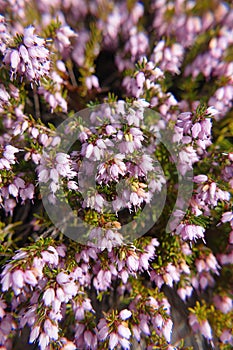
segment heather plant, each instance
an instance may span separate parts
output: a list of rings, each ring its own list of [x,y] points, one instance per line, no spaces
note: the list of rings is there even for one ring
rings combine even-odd
[[[1,210],[0,235],[1,287],[0,310],[0,349],[20,349],[20,342],[25,349],[168,349],[233,349],[233,214],[232,205],[233,183],[233,10],[231,1],[204,0],[98,1],[0,0],[0,200]]]

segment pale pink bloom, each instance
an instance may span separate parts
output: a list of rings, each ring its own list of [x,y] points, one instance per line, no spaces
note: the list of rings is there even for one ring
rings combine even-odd
[[[59,256],[64,258],[66,255],[67,247],[63,244],[62,244],[58,246],[57,245],[56,250]]]
[[[57,340],[58,338],[58,326],[53,324],[49,319],[46,319],[44,323],[44,330],[47,335],[52,339]]]
[[[56,281],[61,285],[65,284],[66,283],[70,282],[71,279],[69,275],[63,272],[60,272],[56,277]]]
[[[123,309],[120,313],[119,315],[122,320],[125,320],[131,317],[132,314],[131,311],[130,311],[127,309]]]
[[[42,258],[35,257],[33,260],[33,272],[36,276],[37,277],[38,277],[42,278],[43,276],[43,270],[45,263]]]
[[[92,143],[88,144],[88,145],[86,149],[86,155],[85,153],[86,158],[90,158],[91,154],[92,156],[93,149],[94,147]]]
[[[232,221],[233,219],[233,212],[229,211],[224,213],[223,214],[221,220],[223,223]]]
[[[58,265],[59,259],[58,254],[55,248],[51,246],[49,246],[46,251],[43,251],[41,252],[42,258],[45,263],[49,263],[53,265]]]
[[[150,254],[147,254],[145,253],[141,255],[139,261],[139,266],[140,270],[141,270],[145,269],[143,270],[148,271],[149,267],[149,261],[151,257]]]
[[[49,171],[47,169],[43,169],[40,171],[38,167],[39,172],[38,176],[39,182],[43,182],[46,183],[49,179]]]
[[[164,336],[168,343],[169,342],[171,341],[171,337],[172,331],[173,323],[171,319],[169,319],[166,321],[165,322],[163,326],[163,330],[162,331]]]
[[[189,317],[189,323],[195,333],[196,332],[199,330],[199,325],[198,320],[195,314],[190,314]]]
[[[77,191],[79,187],[78,186],[76,182],[74,181],[68,181],[67,185],[68,189]]]
[[[129,276],[128,272],[125,270],[124,269],[121,273],[121,278],[123,283],[126,284]]]
[[[85,82],[88,90],[90,90],[94,88],[97,89],[99,88],[99,83],[98,78],[94,75],[90,75],[92,76],[87,76]]]
[[[86,347],[91,347],[93,336],[92,332],[88,330],[84,332],[84,338],[85,344],[88,346]]]
[[[215,257],[211,252],[207,257],[206,260],[207,266],[216,273],[218,273],[218,270],[220,266],[219,265],[216,258]]]
[[[108,335],[109,331],[108,327],[105,325],[101,328],[100,327],[100,324],[98,325],[98,329],[99,327],[100,329],[98,334],[99,335],[99,339],[101,340],[105,340]],[[115,333],[114,334],[117,336]]]
[[[13,183],[9,185],[8,188],[9,194],[10,194],[15,197],[19,196],[18,195],[18,189],[15,184],[13,184]]]
[[[186,299],[186,292],[185,288],[179,288],[177,291],[177,293],[182,300],[185,301]]]
[[[166,270],[170,275],[171,277],[172,275],[172,279],[177,282],[180,280],[180,274],[178,270],[175,266],[170,263],[169,263],[166,268]]]
[[[9,145],[8,144],[5,148],[5,151],[3,153],[4,157],[8,160],[12,162],[13,161],[15,160],[15,156],[14,154],[19,152],[20,150],[17,148],[13,146]]]
[[[207,181],[208,179],[209,178],[205,175],[201,174],[200,175],[194,176],[193,181],[196,183],[202,183]]]
[[[55,297],[55,293],[53,288],[49,288],[44,292],[43,296],[44,304],[47,306],[51,305]]]
[[[130,350],[131,346],[131,344],[129,340],[125,338],[119,338],[119,342],[123,349],[126,350]]]
[[[2,287],[2,291],[4,292],[8,290],[12,285],[12,276],[10,272],[7,272],[6,274],[5,272],[1,280]]]
[[[80,321],[84,319],[85,317],[85,311],[83,307],[82,306],[78,306],[75,312],[75,319],[78,321]]]
[[[50,142],[49,137],[45,134],[40,134],[39,136],[39,140],[42,145],[46,147],[47,146],[48,146]]]
[[[62,73],[66,73],[66,67],[63,61],[59,60],[56,62],[56,65],[59,71],[64,72]]]
[[[56,31],[55,44],[60,52],[65,56],[67,55],[67,51],[70,47],[71,45],[70,38],[75,37],[77,37],[77,34],[67,25],[65,25],[61,27]]]
[[[33,343],[38,337],[40,333],[40,327],[38,326],[34,326],[36,327],[33,327],[30,333],[29,343]]]
[[[117,346],[119,339],[119,337],[116,333],[112,332],[109,337],[109,348],[112,350]]]
[[[49,343],[49,336],[44,333],[41,333],[40,337],[39,338],[39,342],[40,350],[46,350],[47,346]]]
[[[227,313],[231,311],[233,307],[233,303],[231,298],[227,296],[223,296],[223,297],[216,295],[215,295],[213,299],[215,306],[221,311],[226,314]]]
[[[195,225],[184,225],[182,232],[182,238],[185,240],[189,239],[190,240],[195,240],[201,238],[203,239],[204,238],[204,234],[205,230],[204,227]]]
[[[11,54],[11,66],[13,69],[14,70],[16,69],[17,71],[20,61],[20,56],[18,51],[17,50],[13,50]]]
[[[139,72],[136,76],[136,81],[138,88],[143,88],[143,85],[145,81],[145,76],[143,72]]]
[[[200,328],[200,332],[204,335],[203,336],[209,340],[212,339],[212,332],[209,322],[206,320],[205,320],[201,322],[199,328]]]
[[[26,270],[24,273],[24,278],[25,282],[29,284],[30,285],[35,286],[39,283],[38,282],[34,274],[31,270]]]
[[[132,328],[133,334],[137,341],[140,342],[141,336],[141,331],[139,327],[137,326],[133,326]]]
[[[142,319],[140,322],[139,326],[143,333],[148,336],[150,335],[150,331],[147,320],[146,319]]]
[[[202,259],[197,259],[195,262],[195,263],[197,270],[199,273],[205,270],[206,270],[206,264],[204,260]]]
[[[220,337],[221,342],[226,343],[231,343],[229,344],[233,345],[233,339],[232,332],[230,330],[226,329],[224,329]]]
[[[24,283],[24,272],[21,270],[15,270],[12,274],[12,282],[14,286],[21,289],[22,287],[23,289]]]
[[[81,336],[82,336],[85,330],[85,325],[80,323],[79,322],[76,326],[76,331],[75,336],[77,339]]]
[[[199,282],[200,286],[203,290],[206,289],[209,283],[208,284],[208,279],[206,275],[205,274],[201,274],[199,278]]]
[[[129,339],[131,335],[131,333],[128,327],[127,327],[122,324],[121,323],[118,327],[118,334],[122,337],[128,339]]]
[[[206,113],[208,115],[214,116],[220,113],[219,112],[214,106],[213,106],[211,106],[207,108]]]
[[[65,294],[62,288],[57,288],[56,291],[56,297],[59,301],[64,302],[66,298],[65,299]]]
[[[64,292],[69,299],[76,295],[78,291],[78,286],[74,283],[76,282],[70,282],[65,284],[61,287],[63,288]]]
[[[168,286],[173,287],[173,276],[169,273],[164,273],[162,276],[162,277],[164,281]]]
[[[164,325],[164,320],[161,314],[157,314],[154,318],[153,316],[152,322],[155,328],[162,329],[163,323]]]
[[[139,267],[139,260],[138,256],[134,255],[131,254],[127,259],[127,265],[129,269],[133,271],[137,271]]]

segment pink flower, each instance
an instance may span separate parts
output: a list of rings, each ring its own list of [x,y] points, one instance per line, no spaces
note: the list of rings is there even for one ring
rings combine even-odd
[[[38,326],[34,326],[36,327],[33,327],[30,333],[29,343],[33,343],[38,337],[40,333],[40,327]]]
[[[199,174],[201,175],[194,176],[193,181],[194,179],[194,182],[198,183],[202,183],[207,181],[208,179],[209,178],[205,175]]]
[[[61,285],[65,284],[66,283],[70,282],[71,279],[69,275],[63,272],[60,272],[56,277],[56,281]]]
[[[141,330],[142,330],[144,334],[148,336],[150,335],[150,331],[147,320],[146,319],[142,319],[140,322],[139,326]]]
[[[132,314],[131,311],[127,310],[129,309],[125,309],[121,311],[119,315],[122,320],[125,320],[131,317]]]
[[[49,56],[49,51],[44,46],[45,41],[34,34],[34,28],[32,26],[24,29],[23,43],[16,49],[8,47],[5,51],[3,61],[7,64],[11,66],[12,71],[12,75],[17,73],[22,76],[26,76],[29,81],[38,81],[42,77],[49,74],[50,65]]]
[[[139,72],[136,76],[136,79],[137,85],[139,89],[143,88],[143,85],[145,81],[145,76],[143,72]]]
[[[3,156],[13,164],[16,162],[14,162],[15,158],[15,153],[18,153],[20,150],[17,148],[13,146],[9,145],[8,144],[5,148],[5,151],[3,152]]]
[[[199,325],[198,320],[195,314],[190,314],[189,317],[189,323],[195,333],[196,332],[199,330]]]
[[[182,239],[187,240],[187,239],[191,240],[195,240],[201,238],[203,239],[205,230],[204,227],[196,225],[187,225],[181,224],[176,228],[176,232],[182,236]]]
[[[141,336],[141,331],[139,327],[137,326],[133,326],[132,328],[133,334],[135,338],[138,342],[140,342]]]
[[[55,293],[53,288],[49,288],[44,292],[43,296],[44,304],[47,306],[51,305],[55,297]]]
[[[169,319],[164,323],[163,328],[163,334],[165,338],[167,341],[168,342],[172,341],[171,340],[171,336],[172,332],[173,323],[171,319]]]
[[[201,322],[199,328],[200,328],[200,332],[204,335],[203,336],[209,340],[212,339],[212,332],[209,322],[206,320],[205,320]]]
[[[71,281],[71,282],[65,284],[64,283],[62,287],[64,292],[68,299],[70,299],[77,294],[78,290],[78,286],[74,283],[76,282]]]
[[[44,330],[47,335],[52,339],[57,340],[58,338],[58,326],[54,324],[48,319],[46,319],[44,323]]]
[[[49,246],[46,251],[42,251],[41,254],[42,258],[45,263],[48,263],[54,265],[58,265],[59,259],[59,258],[58,254],[55,248],[51,246]]]
[[[49,336],[44,333],[41,333],[40,337],[39,338],[39,345],[41,350],[46,350],[47,347],[49,343]]]
[[[226,329],[224,329],[220,337],[221,342],[226,343],[231,343],[229,344],[233,345],[233,341],[232,332],[230,330]]]
[[[4,274],[1,280],[2,287],[2,291],[4,292],[8,290],[12,285],[12,277],[10,272],[8,272]]]
[[[228,222],[229,222],[233,221],[233,212],[229,211],[224,213],[223,214],[221,220],[223,223]]]
[[[223,297],[216,295],[215,295],[213,299],[215,306],[221,311],[225,314],[231,311],[233,307],[233,303],[231,298],[227,296],[223,296]]]
[[[122,324],[121,323],[118,327],[118,334],[122,337],[128,339],[130,338],[131,334],[131,333],[128,327],[126,327]]]
[[[99,83],[98,79],[95,75],[91,75],[91,76],[86,77],[86,85],[88,90],[90,90],[94,88],[97,89],[99,88]]]
[[[126,350],[130,350],[131,346],[131,344],[128,339],[124,338],[119,338],[119,342],[123,349]]]
[[[137,271],[139,267],[139,260],[138,256],[134,255],[131,254],[127,259],[127,265],[129,269],[133,271]]]
[[[101,340],[105,340],[108,335],[109,331],[109,329],[105,324],[99,331],[98,336],[99,334],[99,339]],[[98,328],[100,328],[100,324],[102,323],[99,323]]]
[[[93,338],[93,335],[91,331],[88,330],[84,332],[84,338],[85,344],[89,347],[91,347]]]
[[[24,284],[24,272],[21,270],[15,270],[12,274],[12,282],[15,287],[19,288],[23,288]]]
[[[116,333],[112,332],[109,337],[109,348],[112,350],[117,346],[119,339],[119,337]]]
[[[26,270],[24,273],[24,278],[25,282],[29,284],[29,285],[36,286],[38,282],[35,276],[31,270]]]

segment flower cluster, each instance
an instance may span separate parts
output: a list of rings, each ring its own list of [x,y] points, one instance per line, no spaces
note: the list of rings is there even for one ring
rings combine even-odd
[[[233,8],[230,0],[190,1],[183,0],[119,1],[28,1],[0,0],[0,150],[0,290],[0,349],[8,350],[31,344],[41,350],[155,349],[217,348],[227,350],[233,346],[233,213],[232,209],[233,181],[232,125],[233,73]]]
[[[44,39],[39,37],[34,34],[35,28],[31,26],[24,29],[22,39],[17,37],[14,41],[19,41],[18,47],[13,48],[9,47],[4,52],[3,62],[11,67],[11,76],[17,75],[21,77],[25,76],[30,82],[37,81],[42,77],[48,75],[50,67],[49,53],[48,49],[44,47],[45,42]]]

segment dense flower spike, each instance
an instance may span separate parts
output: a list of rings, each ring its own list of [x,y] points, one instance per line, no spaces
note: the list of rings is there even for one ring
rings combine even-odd
[[[41,38],[34,34],[35,28],[31,26],[24,29],[22,36],[21,42],[14,48],[8,47],[4,53],[3,62],[11,67],[11,74],[12,78],[17,75],[21,77],[21,78],[25,75],[28,80],[32,82],[38,82],[40,78],[44,76],[49,75],[50,66],[49,53],[48,49],[44,46],[45,40]]]
[[[42,0],[35,2],[16,0],[0,1],[0,237],[1,272],[0,277],[0,349],[9,350],[18,348],[19,339],[26,350],[27,343],[41,350],[155,349],[217,348],[227,350],[233,346],[233,283],[232,276],[233,254],[233,155],[232,151],[233,51],[233,8],[230,0],[191,1],[181,0],[122,1]],[[47,211],[45,195],[50,207],[58,212],[58,224]],[[71,225],[67,205],[73,214]],[[73,236],[66,235],[67,225]],[[61,122],[66,127],[56,129]]]

